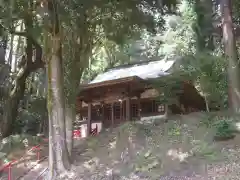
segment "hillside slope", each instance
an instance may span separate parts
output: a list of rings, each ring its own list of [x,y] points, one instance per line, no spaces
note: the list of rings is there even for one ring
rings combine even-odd
[[[85,141],[81,141],[75,150],[75,171],[78,179],[89,180],[125,180],[143,180],[176,179],[180,180],[189,179],[195,180],[206,179],[217,179],[221,180],[234,179],[240,179],[239,172],[240,163],[239,154],[240,137],[238,134],[234,140],[230,140],[226,142],[213,142],[214,129],[201,125],[202,121],[207,118],[207,114],[197,113],[183,116],[172,116],[167,123],[161,120],[155,120],[150,123],[126,123],[114,129],[103,132],[97,137],[91,137]]]

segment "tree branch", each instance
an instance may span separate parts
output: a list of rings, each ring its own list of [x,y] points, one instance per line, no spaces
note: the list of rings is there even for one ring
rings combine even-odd
[[[19,36],[28,37],[27,33],[23,31],[24,32],[16,31],[9,31],[10,33],[11,34]]]

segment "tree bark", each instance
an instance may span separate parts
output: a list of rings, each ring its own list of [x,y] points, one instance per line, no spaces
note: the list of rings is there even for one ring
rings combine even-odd
[[[66,114],[65,116],[66,120],[65,118],[66,124],[66,135],[67,147],[70,159],[71,159],[72,152],[73,148],[73,122],[75,121],[76,117],[76,113],[75,108],[67,107],[66,108]]]
[[[63,70],[62,57],[60,31],[58,13],[58,5],[56,0],[47,0],[47,8],[50,15],[51,39],[50,38],[51,47],[51,51],[48,58],[47,68],[48,82],[48,102],[49,124],[49,180],[59,179],[59,175],[60,175],[70,168],[70,163],[66,140],[65,104],[63,82]],[[47,39],[48,37],[44,37]]]
[[[23,52],[22,48],[23,40],[22,42],[22,37],[20,36],[19,35],[18,40],[16,48],[16,51],[15,60],[12,72],[15,73],[17,72],[17,65],[18,59],[21,57],[19,55]],[[20,28],[21,33],[23,30],[23,23],[21,23]]]
[[[228,77],[229,95],[228,97],[230,109],[234,112],[239,112],[240,108],[240,82],[239,80],[240,76],[238,56],[237,52],[236,43],[235,37],[233,29],[232,14],[231,9],[232,11],[232,5],[231,0],[222,0],[221,3],[222,14],[223,32],[223,40],[225,51],[225,55],[228,62]]]
[[[12,33],[10,40],[10,50],[8,59],[8,63],[11,67],[12,70],[12,59],[14,48],[13,44],[14,40],[14,36]]]
[[[6,49],[7,49],[8,36],[4,34],[1,41],[0,42],[0,64],[5,64]]]
[[[91,55],[92,50],[90,45],[86,46],[82,45],[91,42],[87,41],[89,39],[88,34],[84,33],[86,34],[80,38],[82,43],[78,43],[78,36],[76,36],[76,31],[73,31],[71,35],[73,36],[67,36],[71,39],[69,39],[70,43],[69,44],[65,44],[64,49],[68,50],[62,54],[68,57],[65,57],[64,66],[64,83],[66,102],[66,128],[67,144],[68,150],[70,157],[71,157],[73,145],[73,135],[72,137],[73,124],[76,119],[76,101],[77,95],[80,91],[79,87],[80,81],[84,71],[88,64],[88,60],[90,55]],[[72,48],[71,52],[69,49]]]
[[[55,35],[52,40],[54,45],[52,48],[52,55],[48,64],[48,101],[49,123],[50,127],[49,128],[49,154],[52,158],[49,159],[49,170],[55,172],[57,176],[66,170],[69,169],[70,165],[69,156],[67,148],[66,139],[65,111],[65,103],[63,89],[63,76],[62,63],[60,49],[61,44],[60,43],[60,38]],[[50,179],[54,179],[57,178],[50,173]]]

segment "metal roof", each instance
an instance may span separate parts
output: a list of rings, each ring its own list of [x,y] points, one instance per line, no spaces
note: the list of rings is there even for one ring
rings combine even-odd
[[[170,60],[163,59],[161,60],[143,63],[141,64],[137,64],[129,66],[122,67],[118,67],[111,69],[108,70],[108,71],[98,75],[95,79],[90,82],[89,84],[97,83],[107,81],[134,76],[137,76],[141,78],[142,79],[151,79],[156,78],[167,75],[169,74],[168,70],[172,67],[176,61],[176,59],[172,60],[174,59]]]

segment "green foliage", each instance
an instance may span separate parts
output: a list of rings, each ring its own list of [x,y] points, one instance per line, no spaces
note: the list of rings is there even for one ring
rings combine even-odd
[[[171,136],[180,136],[181,134],[181,128],[178,124],[174,124],[173,127],[171,127],[168,131],[168,135]]]
[[[41,140],[40,138],[36,136],[31,136],[26,134],[22,134],[20,135],[12,135],[8,137],[1,140],[0,145],[0,150],[1,152],[10,153],[15,150],[24,149],[30,146],[37,145]]]
[[[225,108],[227,105],[227,75],[226,62],[222,57],[213,55],[209,53],[203,53],[193,56],[186,56],[183,62],[184,62],[184,68],[183,70],[190,75],[195,78],[195,82],[198,86],[200,91],[207,99],[208,104],[213,108]]]
[[[221,120],[215,123],[217,124],[215,124],[216,132],[215,137],[218,139],[223,139],[223,140],[225,139],[232,138],[234,137],[235,129],[231,122],[230,122],[225,119],[224,119],[222,120]]]
[[[205,0],[201,0],[203,1],[194,1],[192,5],[194,10],[196,14],[196,20],[193,22],[192,27],[195,33],[196,39],[196,48],[197,52],[201,52],[207,49],[208,50],[212,50],[214,49],[213,38],[213,31],[214,33],[212,22],[213,18],[212,17],[213,12],[212,14],[213,1]]]
[[[195,156],[202,158],[205,158],[209,160],[216,160],[217,157],[217,153],[215,148],[214,145],[211,145],[206,142],[200,140],[196,141],[196,140],[192,142],[193,147],[191,151],[191,153]]]
[[[116,66],[129,63],[131,60],[130,56],[126,52],[128,49],[127,45],[119,45],[112,41],[108,40],[104,40],[103,42],[103,46],[98,47],[94,48],[93,53],[91,58],[90,56],[90,65],[87,69],[83,75],[83,80],[89,80],[93,79],[96,75],[105,71],[110,68],[112,68]]]
[[[142,125],[140,124],[137,126],[138,128],[139,133],[145,135],[143,136],[149,137],[153,136],[153,134],[152,130],[153,126],[144,124]]]
[[[18,133],[27,133],[35,135],[38,133],[39,133],[39,126],[41,122],[48,118],[47,113],[46,104],[46,100],[45,98],[37,97],[33,97],[32,99],[28,99],[28,103],[26,108],[20,108],[18,117],[16,121],[16,124],[14,124],[14,131]]]
[[[159,157],[153,155],[153,154],[149,149],[147,152],[145,151],[139,153],[136,158],[136,162],[134,164],[135,171],[140,172],[148,172],[156,168],[161,166],[162,163]]]
[[[161,102],[170,105],[174,104],[178,104],[178,95],[183,92],[183,90],[182,86],[183,80],[187,80],[189,77],[184,73],[176,72],[172,74],[164,76],[158,79],[150,81],[150,82],[155,89],[159,92],[159,96],[156,99]]]
[[[216,120],[216,116],[212,114],[205,116],[204,118],[200,120],[200,125],[206,126],[208,128],[212,127],[214,123]]]
[[[160,14],[159,12],[163,9],[169,9],[171,2],[174,6],[176,4],[175,0],[169,1],[164,0],[162,6],[156,0],[145,0],[137,1],[133,0],[115,1],[97,1],[93,0],[81,2],[73,0],[69,1],[62,1],[59,3],[60,15],[60,19],[62,23],[66,41],[64,41],[63,47],[64,65],[64,76],[65,92],[67,99],[71,99],[71,103],[75,96],[79,81],[88,81],[95,77],[98,73],[102,72],[111,67],[129,62],[130,58],[123,50],[129,39],[138,39],[143,28],[152,32],[157,29],[156,25],[159,25],[162,20],[161,16],[158,18],[155,17],[155,13]]]
[[[196,7],[195,3],[184,0],[179,4],[178,9],[181,15],[182,16],[168,16],[163,17],[166,19],[165,29],[159,37],[163,42],[159,49],[160,54],[164,55],[165,57],[169,57],[173,58],[177,56],[181,56],[180,69],[190,76],[193,83],[194,82],[197,88],[205,97],[210,108],[215,109],[223,108],[227,107],[227,65],[225,60],[222,56],[221,46],[216,46],[214,51],[208,46],[210,42],[206,40],[211,35],[212,27],[208,27],[209,19],[212,20],[209,14],[202,14],[206,11],[209,11],[209,9],[206,5],[202,4]],[[202,51],[198,53],[199,46],[202,46]],[[198,9],[204,9],[203,13]],[[201,43],[199,39],[204,39]],[[167,90],[166,92],[172,92]]]
[[[233,11],[233,19],[235,23],[239,25],[240,23],[240,14],[239,10],[240,6],[240,2],[237,0],[232,0],[233,7],[232,5]]]

